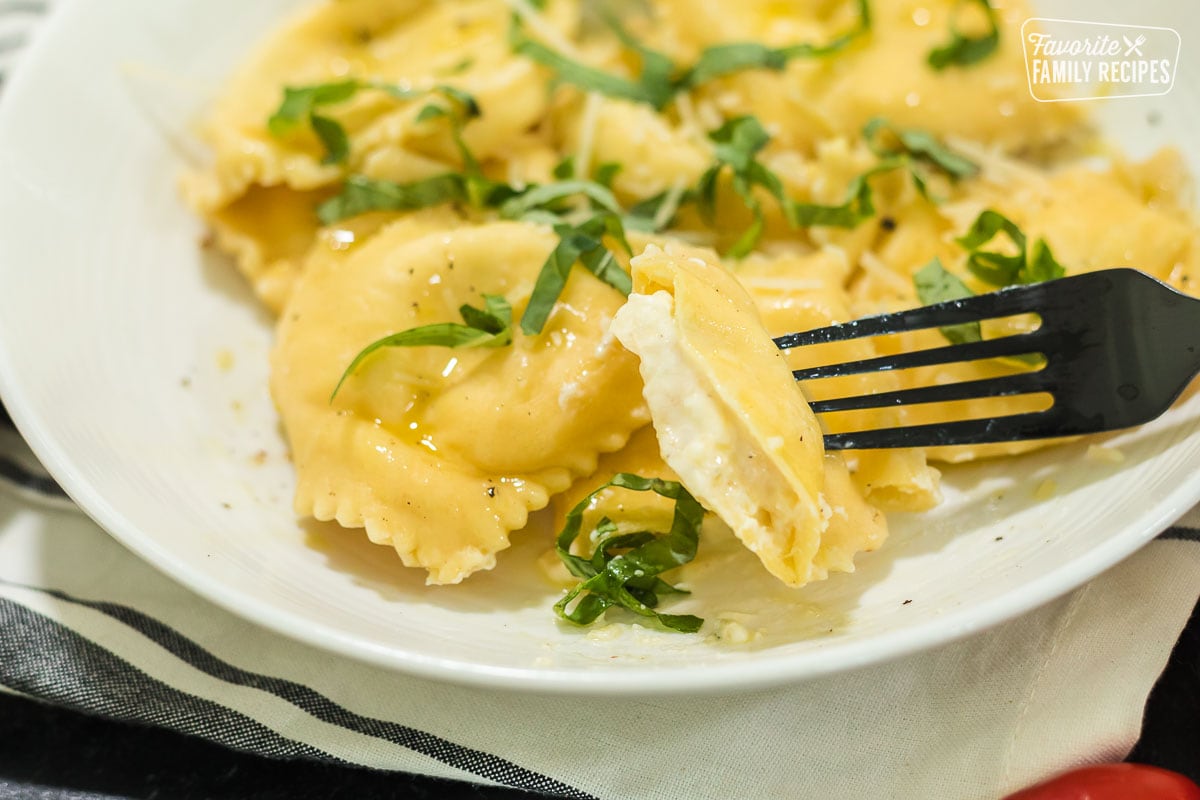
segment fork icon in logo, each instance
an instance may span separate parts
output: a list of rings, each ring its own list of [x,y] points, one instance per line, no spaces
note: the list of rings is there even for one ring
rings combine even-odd
[[[1127,36],[1121,36],[1126,46],[1126,50],[1124,54],[1126,57],[1135,54],[1139,57],[1144,57],[1141,48],[1146,42],[1146,35],[1139,35],[1136,41],[1131,41]]]

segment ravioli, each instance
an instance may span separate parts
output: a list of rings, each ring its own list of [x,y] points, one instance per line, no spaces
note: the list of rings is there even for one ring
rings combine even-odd
[[[634,292],[614,320],[613,332],[625,347],[639,356],[646,396],[664,458],[703,505],[718,514],[773,575],[791,585],[802,585],[814,577],[813,561],[828,523],[827,504],[821,496],[824,483],[822,432],[778,349],[771,343],[745,290],[709,255],[670,244],[666,250],[651,246],[633,262]]]
[[[1021,23],[1035,15],[1024,1],[1010,0],[996,10],[1003,30],[996,53],[969,68],[934,71],[924,62],[929,51],[946,43],[952,20],[975,35],[987,28],[974,6],[954,0],[891,0],[871,3],[871,30],[836,56],[793,60],[783,72],[745,71],[712,83],[700,92],[700,102],[709,103],[725,118],[752,113],[770,127],[787,147],[809,152],[820,140],[856,134],[869,119],[882,114],[901,127],[917,127],[944,136],[959,136],[997,146],[1008,152],[1039,153],[1079,137],[1080,113],[1068,103],[1039,103],[1029,95],[1021,39]],[[698,3],[693,0],[657,0],[657,40],[685,59],[694,58],[702,47],[735,41],[758,41],[777,48],[804,42],[831,42],[857,24],[856,2],[754,0],[740,4],[733,14],[724,3]]]
[[[512,56],[506,36],[512,10],[501,0],[457,0],[452,4],[429,0],[346,0],[321,3],[273,36],[231,79],[199,129],[212,153],[212,163],[184,175],[183,191],[190,204],[211,222],[244,273],[276,311],[283,304],[299,264],[293,240],[316,233],[314,206],[334,192],[348,170],[372,178],[403,182],[423,179],[459,169],[459,157],[445,120],[420,120],[429,98],[400,101],[381,91],[362,90],[353,98],[320,111],[343,126],[352,145],[346,166],[325,163],[323,146],[311,132],[301,131],[282,137],[273,136],[266,124],[283,99],[283,89],[355,79],[421,91],[445,84],[470,93],[483,113],[465,126],[462,136],[477,158],[489,165],[492,160],[507,156],[547,112],[547,98],[537,66]],[[569,5],[557,4],[562,13],[553,22],[568,29],[578,18]],[[309,214],[287,214],[287,224],[262,225],[264,215],[283,222],[283,210],[298,205]]]
[[[838,271],[829,254],[820,252],[803,256],[755,257],[746,260],[735,274],[754,300],[768,333],[773,337],[844,322],[852,318]],[[889,510],[914,512],[932,509],[940,500],[940,472],[928,464],[925,450],[916,448],[862,451],[849,455],[855,467],[850,477],[871,504]],[[872,339],[860,339],[789,350],[785,355],[790,368],[796,369],[868,359],[880,354]],[[901,385],[894,373],[843,376],[805,383],[802,387],[808,399],[819,400],[894,390]],[[905,420],[903,409],[876,409],[830,415],[826,424],[831,433],[899,425]],[[828,457],[844,462],[842,453]]]
[[[824,580],[832,572],[853,572],[855,555],[879,548],[887,538],[888,528],[885,514],[870,502],[857,487],[841,454],[824,455],[824,486],[822,495],[826,503],[821,512],[828,522],[813,560],[810,581]],[[655,428],[648,426],[635,433],[626,446],[619,451],[602,456],[594,473],[577,481],[570,489],[554,498],[553,505],[557,530],[563,527],[567,513],[594,490],[620,472],[679,482],[680,476],[664,461]],[[601,518],[608,518],[619,532],[670,529],[675,503],[652,492],[632,492],[609,488],[595,495],[583,515],[582,530],[593,530]],[[702,534],[697,563],[707,561],[711,536],[732,536],[707,524]],[[546,570],[553,580],[569,585],[573,580],[553,553]],[[684,566],[684,576],[690,567]]]
[[[329,252],[308,264],[282,317],[273,354],[271,388],[290,441],[298,479],[296,513],[365,529],[372,541],[393,546],[407,565],[426,568],[430,583],[454,583],[495,563],[495,554],[509,545],[509,533],[525,526],[528,516],[579,476],[594,471],[598,454],[619,449],[649,418],[641,396],[636,360],[608,335],[609,322],[624,300],[620,293],[582,270],[574,271],[541,336],[517,336],[512,346],[499,349],[397,348],[378,351],[349,378],[331,403],[330,395],[346,367],[366,345],[391,333],[425,324],[455,321],[460,304],[482,305],[482,293],[507,297],[518,318],[555,240],[550,231],[525,223],[498,223],[429,233],[401,221],[349,252]]]

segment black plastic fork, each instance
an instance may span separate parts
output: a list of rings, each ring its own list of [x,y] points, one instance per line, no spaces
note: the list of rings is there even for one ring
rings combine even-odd
[[[996,292],[778,337],[775,343],[782,349],[963,324],[1029,313],[1040,316],[1041,326],[1030,332],[980,341],[795,371],[797,381],[993,358],[1041,354],[1046,361],[1041,368],[1000,377],[812,402],[814,412],[824,413],[1001,396],[1050,393],[1054,404],[1044,411],[825,435],[825,447],[831,450],[960,445],[1072,436],[1127,428],[1150,421],[1165,412],[1200,370],[1200,300],[1191,298],[1136,270],[1123,268],[1099,271]]]

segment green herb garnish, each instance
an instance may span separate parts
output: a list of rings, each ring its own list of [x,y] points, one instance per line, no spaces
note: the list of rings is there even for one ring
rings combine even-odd
[[[959,5],[968,2],[975,2],[983,9],[989,28],[987,32],[979,36],[964,35],[959,28],[956,19],[951,19],[950,30],[950,38],[945,44],[930,51],[927,57],[928,64],[936,70],[940,71],[952,66],[970,66],[987,58],[998,48],[1000,35],[999,22],[994,8],[989,0],[960,0]]]
[[[578,62],[532,38],[526,33],[519,16],[514,15],[510,36],[511,49],[551,70],[558,81],[610,97],[645,103],[660,111],[666,107],[680,91],[689,90],[714,79],[750,69],[781,71],[794,59],[824,57],[838,53],[869,31],[871,26],[869,0],[856,0],[858,19],[850,29],[824,44],[803,43],[775,49],[755,42],[721,44],[705,49],[691,67],[682,69],[666,55],[647,46],[635,38],[611,15],[605,15],[606,21],[622,44],[640,58],[641,68],[636,78],[626,78]]]
[[[624,211],[610,190],[595,182],[572,179],[533,186],[503,203],[499,208],[501,216],[507,219],[517,219],[524,218],[532,211],[547,211],[553,214],[565,212],[564,203],[572,198],[584,197],[594,206],[619,216]]]
[[[604,187],[611,190],[616,176],[620,173],[623,168],[623,164],[616,162],[607,162],[598,165],[594,171],[593,178],[594,181]]]
[[[348,139],[342,126],[331,118],[320,115],[317,111],[319,107],[343,102],[353,97],[362,87],[362,82],[355,80],[344,81],[301,87],[288,87],[284,89],[284,97],[279,107],[268,120],[268,129],[275,137],[287,135],[306,121],[327,150],[324,163],[335,163],[348,157]]]
[[[357,176],[348,177],[340,194],[318,207],[319,218],[326,224],[371,211],[406,211],[454,202],[498,210],[501,217],[551,225],[560,240],[543,265],[521,322],[522,331],[531,335],[540,333],[564,288],[572,266],[577,263],[626,296],[631,292],[631,278],[604,244],[605,236],[614,238],[626,252],[633,254],[625,233],[626,221],[640,230],[650,228],[649,222],[640,217],[627,216],[610,190],[592,181],[570,180],[532,186],[521,190],[477,176],[450,173],[414,183],[400,184]],[[577,199],[585,201],[583,209],[571,202]]]
[[[437,346],[453,348],[500,348],[512,343],[512,317],[511,306],[504,297],[484,294],[484,309],[463,304],[459,310],[465,324],[451,323],[438,323],[417,327],[384,337],[370,344],[357,355],[343,373],[330,397],[331,403],[344,383],[366,359],[380,349],[395,347]]]
[[[971,297],[975,295],[962,280],[945,269],[939,258],[935,257],[931,262],[913,276],[914,285],[920,302],[924,305],[928,305]],[[943,327],[939,330],[949,342],[960,344],[982,341],[981,325],[978,321],[956,325]]]
[[[343,81],[299,87],[286,87],[281,104],[268,120],[268,129],[275,137],[288,135],[305,122],[322,143],[326,151],[322,164],[344,163],[350,155],[349,139],[343,126],[332,118],[318,113],[319,108],[344,102],[365,90],[379,90],[399,100],[410,100],[433,94],[441,95],[453,104],[454,110],[445,112],[461,123],[480,114],[479,106],[471,95],[457,88],[443,85],[427,90],[415,90],[380,82],[352,79]],[[420,122],[428,106],[418,118]]]
[[[410,211],[450,203],[466,202],[467,195],[464,175],[450,173],[411,183],[401,184],[384,180],[377,180],[354,174],[347,178],[339,194],[318,206],[317,213],[320,220],[325,225],[373,211]]]
[[[843,203],[836,205],[791,202],[791,218],[794,224],[800,226],[824,226],[852,228],[875,215],[875,208],[870,179],[878,175],[890,172],[902,166],[904,162],[898,159],[889,159],[855,177],[850,183]]]
[[[998,212],[988,209],[980,214],[967,232],[954,240],[969,251],[967,267],[976,277],[998,289],[1015,285],[1035,283],[1062,277],[1067,271],[1055,258],[1048,244],[1040,237],[1030,249],[1025,234],[1016,224]],[[975,295],[962,280],[945,270],[939,259],[935,259],[913,276],[918,299],[925,305],[968,297]],[[939,329],[952,344],[982,341],[980,323],[965,323]],[[979,249],[1002,235],[1009,240],[1017,252],[1012,254]],[[1040,363],[1040,357],[1016,356],[1015,360],[1027,363]]]
[[[968,269],[981,280],[1000,288],[1013,285],[1035,283],[1065,276],[1065,268],[1057,262],[1044,239],[1038,239],[1030,250],[1026,236],[1016,224],[998,212],[988,209],[980,214],[966,234],[955,240],[970,253],[967,263]],[[980,249],[1001,234],[1011,242],[1017,251],[1014,255]]]
[[[680,483],[619,473],[576,505],[567,516],[565,527],[557,537],[556,551],[570,572],[583,581],[565,595],[553,608],[559,617],[577,625],[591,624],[611,607],[624,608],[638,615],[655,619],[668,629],[689,633],[698,631],[704,620],[693,615],[670,615],[656,611],[661,595],[685,592],[663,581],[658,575],[690,562],[695,557],[704,510],[695,499]],[[644,531],[620,534],[610,519],[602,519],[594,530],[599,539],[590,558],[570,553],[571,544],[580,536],[583,515],[594,497],[610,487],[639,491],[650,491],[676,502],[670,530],[666,532]]]
[[[765,215],[761,202],[755,194],[755,187],[761,187],[777,200],[790,227],[828,226],[852,228],[875,214],[870,179],[904,165],[906,160],[898,157],[886,159],[852,180],[842,203],[832,205],[798,202],[789,197],[780,179],[757,159],[757,155],[771,139],[758,120],[750,115],[731,120],[709,135],[714,140],[717,163],[702,176],[696,190],[696,198],[702,215],[711,222],[714,216],[718,178],[725,169],[731,170],[733,188],[753,215],[751,226],[741,235],[727,253],[730,258],[740,258],[749,253],[761,238],[765,225]]]
[[[568,155],[561,160],[552,170],[552,176],[559,181],[574,179],[576,174],[575,155]]]
[[[731,172],[733,189],[753,215],[753,221],[730,248],[727,255],[733,258],[743,257],[751,251],[760,239],[765,226],[765,215],[761,202],[755,194],[755,187],[762,187],[777,200],[791,221],[792,207],[781,180],[758,160],[757,155],[770,142],[770,137],[757,118],[750,116],[742,116],[728,121],[709,135],[715,146],[716,163],[702,175],[696,190],[697,201],[702,215],[711,225],[715,215],[718,181],[721,174],[727,169]]]
[[[643,56],[643,70],[636,79],[629,79],[577,62],[527,35],[519,17],[514,15],[510,31],[510,45],[513,51],[530,59],[551,70],[557,80],[590,92],[597,92],[609,97],[645,103],[659,110],[665,107],[675,94],[670,79],[661,73],[666,56],[644,48],[637,49]]]
[[[694,202],[698,196],[696,191],[685,186],[681,185],[666,190],[631,207],[623,219],[626,229],[647,233],[656,233],[671,226],[681,207],[686,203]]]
[[[871,29],[871,18],[869,0],[857,0],[858,14],[857,22],[848,30],[827,43],[818,45],[803,43],[780,48],[772,48],[756,42],[732,43],[712,46],[703,50],[697,61],[677,83],[677,89],[690,89],[720,77],[751,69],[782,71],[793,60],[800,58],[814,58],[830,56],[840,52]]]
[[[923,165],[941,171],[954,180],[973,177],[980,172],[979,165],[951,149],[932,134],[922,130],[896,128],[885,119],[876,116],[863,127],[863,136],[869,146],[876,155],[885,158],[905,157]],[[883,141],[888,137],[892,141]]]
[[[628,297],[632,289],[631,278],[604,244],[605,235],[616,239],[626,252],[632,254],[632,250],[626,238],[621,218],[611,211],[603,211],[576,225],[563,222],[554,223],[554,230],[560,241],[542,266],[520,323],[522,331],[528,335],[535,335],[541,332],[565,286],[571,270],[578,262],[598,278]]]

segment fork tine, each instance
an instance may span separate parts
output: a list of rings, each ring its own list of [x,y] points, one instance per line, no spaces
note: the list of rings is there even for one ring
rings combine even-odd
[[[796,380],[810,380],[871,372],[890,371],[949,363],[974,361],[997,357],[1014,356],[1041,352],[1050,337],[1039,329],[1032,332],[965,344],[958,344],[837,364],[794,370],[793,375]]]
[[[816,401],[809,403],[814,413],[824,413],[939,402],[997,396],[1011,396],[1053,390],[1056,379],[1044,370],[1039,370],[1005,376],[856,396]]]
[[[904,311],[873,316],[778,337],[774,341],[780,349],[784,349],[930,328],[941,327],[1024,313],[1044,305],[1045,299],[1052,291],[1063,291],[1048,282],[1006,288],[998,291]],[[1066,278],[1055,283],[1069,282],[1076,279]]]
[[[1054,405],[1042,412],[831,434],[824,437],[828,450],[939,446],[1067,437],[1132,427],[1153,419],[1163,413],[1200,371],[1200,299],[1192,298],[1152,277],[1132,269],[1116,267],[993,293],[776,338],[780,348],[840,341],[1036,312],[1042,322],[1035,331],[1007,337],[793,371],[797,381],[1037,353],[1047,359],[1043,368],[1000,377],[818,401],[811,406],[821,413],[1043,392],[1053,393]]]
[[[826,434],[823,440],[826,450],[906,448],[911,447],[930,447],[1062,437],[1072,435],[1071,431],[1063,428],[1061,416],[1052,409],[1045,411],[999,417],[936,423],[853,432]]]

